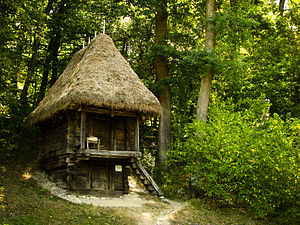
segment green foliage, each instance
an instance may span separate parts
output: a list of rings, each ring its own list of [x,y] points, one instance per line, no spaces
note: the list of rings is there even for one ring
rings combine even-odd
[[[281,222],[295,223],[296,219],[299,215],[297,199],[300,195],[297,191],[299,168],[299,134],[300,120],[294,119],[284,121],[276,114],[272,117],[268,115],[269,103],[263,100],[254,102],[249,110],[237,111],[233,102],[221,102],[216,98],[210,110],[209,121],[194,123],[186,127],[187,140],[176,143],[170,154],[170,164],[179,164],[190,177],[192,186],[199,194],[216,199],[221,202],[237,204],[249,208],[252,213],[259,218],[264,218],[269,215],[285,216],[281,218]]]
[[[299,39],[299,5],[289,3],[289,8],[283,16],[279,16],[277,4],[262,2],[258,4],[253,4],[248,1],[235,2],[234,5],[229,4],[229,1],[225,1],[223,7],[218,10],[215,20],[216,38],[216,54],[223,60],[215,77],[216,81],[213,88],[225,99],[232,97],[235,103],[247,98],[258,98],[261,94],[265,94],[266,98],[272,103],[270,110],[271,114],[276,113],[287,118],[291,116],[294,117],[299,117],[299,79],[299,56],[300,47]]]
[[[1,0],[0,5],[0,118],[0,158],[11,155],[26,145],[32,146],[33,137],[36,133],[25,126],[26,116],[38,103],[64,69],[73,54],[96,33],[102,32],[104,19],[106,23],[106,33],[112,37],[117,47],[147,87],[156,94],[161,86],[155,77],[155,57],[162,53],[168,60],[169,78],[159,81],[168,83],[171,87],[172,135],[173,149],[170,154],[172,170],[164,171],[154,167],[156,153],[159,119],[154,119],[141,125],[141,150],[143,154],[143,162],[149,171],[153,173],[168,194],[187,197],[192,195],[191,190],[228,202],[232,202],[251,207],[254,213],[261,217],[271,214],[293,219],[292,214],[296,215],[295,195],[292,183],[299,163],[297,135],[299,131],[299,120],[290,118],[299,118],[299,74],[300,68],[299,17],[299,1],[288,1],[289,6],[281,16],[274,1],[217,1],[216,16],[211,20],[215,23],[216,43],[214,57],[204,51],[205,33],[205,1],[185,0],[168,1],[168,24],[166,42],[163,47],[154,44],[155,16],[158,1],[102,1],[80,0],[69,1],[33,0]],[[219,96],[226,104],[213,100],[208,124],[182,125],[192,123],[195,117],[197,100],[202,77],[210,67],[215,71],[212,90],[213,94]],[[24,104],[21,98],[26,82],[29,84]],[[36,62],[32,61],[35,52]],[[37,41],[37,50],[33,47]],[[272,116],[267,116],[269,110]]]

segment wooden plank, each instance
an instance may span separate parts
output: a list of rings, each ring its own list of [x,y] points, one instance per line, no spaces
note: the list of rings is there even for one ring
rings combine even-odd
[[[81,149],[85,149],[85,135],[86,119],[86,113],[85,111],[81,111],[81,126],[80,137]]]
[[[139,146],[139,118],[136,118],[135,131],[135,151],[140,151]]]
[[[94,149],[85,149],[82,154],[87,155],[91,158],[92,157],[108,158],[112,157],[121,158],[135,157],[139,157],[141,156],[141,152],[133,151],[118,151],[100,150],[101,151]]]
[[[95,126],[93,118],[89,116],[87,116],[86,119],[86,127],[85,132],[86,130],[86,134],[87,138],[89,136],[95,136],[94,131],[94,124]]]
[[[128,178],[129,170],[128,172],[129,167],[127,170],[127,166],[123,165],[122,164],[123,169],[122,167],[123,171],[123,181],[124,193],[127,194],[128,194],[129,190],[128,182]]]
[[[91,164],[88,164],[89,171],[88,174],[87,187],[86,185],[87,189],[91,189],[91,185],[92,173],[92,168]]]
[[[110,184],[109,190],[114,190],[115,189],[114,186],[114,178],[113,173],[114,169],[114,165],[110,165],[109,172],[109,176],[110,180],[109,184]]]

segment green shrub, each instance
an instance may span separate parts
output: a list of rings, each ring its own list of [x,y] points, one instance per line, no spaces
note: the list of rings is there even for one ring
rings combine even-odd
[[[284,223],[296,222],[299,211],[297,204],[297,187],[299,179],[299,134],[300,122],[296,119],[284,121],[276,114],[270,117],[267,113],[269,106],[268,102],[254,102],[252,109],[241,111],[235,111],[233,103],[226,104],[216,100],[210,111],[208,122],[196,122],[186,127],[186,140],[176,143],[169,155],[170,164],[179,164],[191,178],[191,183],[194,189],[203,195],[214,198],[221,202],[232,203],[247,207],[258,218],[264,218],[271,215],[275,215]]]

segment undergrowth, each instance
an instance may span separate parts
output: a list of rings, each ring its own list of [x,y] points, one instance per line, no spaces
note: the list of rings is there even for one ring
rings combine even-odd
[[[255,217],[259,219],[267,220],[271,219],[281,224],[296,224],[300,217],[299,198],[299,145],[299,120],[292,118],[283,120],[276,114],[270,116],[268,112],[269,107],[268,102],[262,101],[254,102],[249,109],[238,112],[232,102],[222,102],[216,99],[210,110],[208,122],[197,122],[187,125],[182,136],[186,137],[185,141],[180,140],[173,147],[169,155],[169,164],[171,169],[165,176],[169,183],[166,187],[171,193],[174,185],[184,194],[189,197],[194,196],[201,198],[210,198],[220,203],[243,207]]]

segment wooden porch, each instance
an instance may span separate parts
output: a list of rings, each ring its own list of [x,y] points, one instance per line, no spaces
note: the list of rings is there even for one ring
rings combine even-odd
[[[100,110],[98,111],[92,111],[87,109],[81,110],[80,123],[80,146],[79,153],[84,155],[88,155],[94,157],[101,157],[105,158],[110,156],[115,157],[128,158],[141,156],[139,148],[139,117],[135,114],[121,114],[117,112],[111,112],[109,115],[107,111]],[[88,138],[95,138],[98,140],[91,143],[96,144],[95,148],[90,148]]]
[[[137,151],[124,151],[106,150],[88,149],[81,149],[79,152],[78,157],[83,156],[81,157],[99,158],[116,158],[123,159],[132,158],[141,157],[141,152]]]

